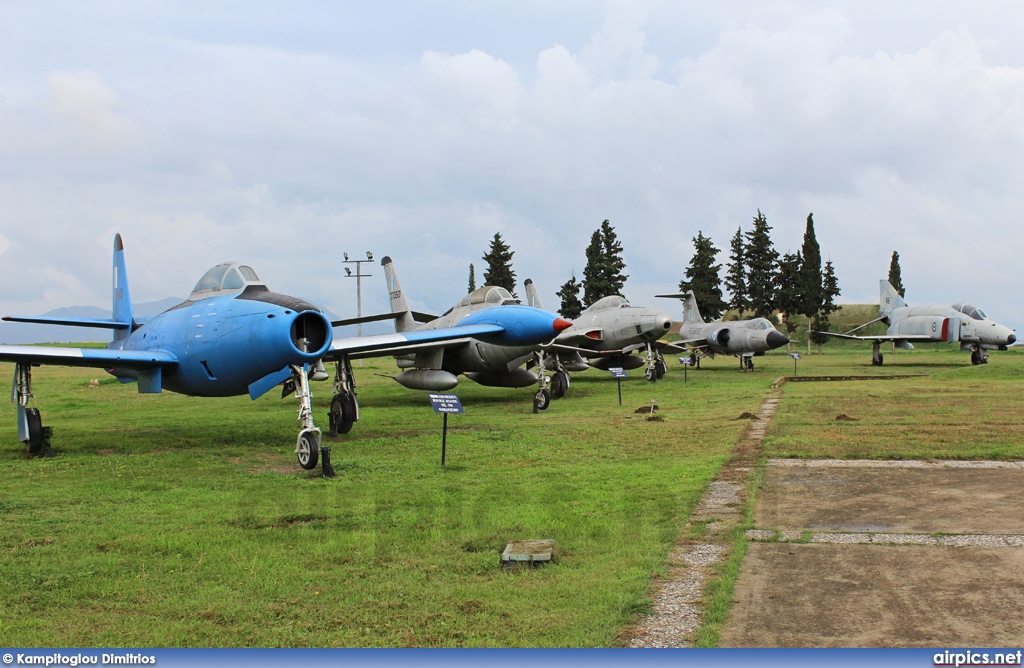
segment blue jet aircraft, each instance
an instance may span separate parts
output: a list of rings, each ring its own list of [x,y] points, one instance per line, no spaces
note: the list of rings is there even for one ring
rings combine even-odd
[[[309,381],[325,359],[338,363],[331,415],[332,431],[348,431],[358,416],[350,358],[377,355],[405,354],[443,341],[476,339],[497,345],[524,346],[551,340],[557,335],[556,315],[522,305],[506,305],[477,311],[449,327],[382,335],[334,339],[330,321],[318,307],[301,299],[271,291],[252,268],[242,263],[223,263],[207,271],[186,301],[143,323],[133,317],[122,240],[118,234],[114,238],[112,319],[4,316],[3,320],[113,329],[113,341],[104,349],[83,349],[46,346],[0,345],[0,360],[16,363],[11,401],[17,404],[19,436],[30,454],[47,454],[51,429],[42,425],[38,409],[29,407],[32,368],[43,364],[103,368],[123,382],[137,382],[139,393],[159,393],[164,389],[191,396],[218,397],[248,394],[254,400],[284,382],[286,395],[293,387],[299,402],[300,429],[294,450],[303,469],[317,467],[322,432],[313,422]],[[329,447],[324,446],[323,475],[333,475],[329,460]]]

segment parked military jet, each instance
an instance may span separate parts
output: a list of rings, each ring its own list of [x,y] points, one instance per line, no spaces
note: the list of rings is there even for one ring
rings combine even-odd
[[[984,311],[970,304],[934,305],[914,307],[908,306],[895,288],[887,280],[881,279],[880,286],[879,317],[842,334],[827,332],[818,332],[832,337],[873,342],[872,364],[878,366],[883,365],[884,357],[880,350],[881,342],[894,342],[897,348],[912,349],[915,342],[960,342],[962,351],[971,353],[971,362],[975,365],[987,363],[989,350],[1006,350],[1008,346],[1016,342],[1014,330],[990,320]],[[851,333],[880,320],[889,326],[886,334],[874,336],[855,336]]]
[[[422,346],[413,352],[396,351],[397,364],[403,371],[393,377],[395,381],[410,389],[430,391],[444,391],[456,387],[460,373],[481,385],[516,388],[529,386],[538,382],[538,374],[519,366],[533,357],[536,341],[522,340],[522,345],[497,345],[487,340],[461,339]],[[557,333],[571,326],[569,322],[541,309],[520,305],[505,288],[486,285],[468,294],[457,304],[439,317],[411,311],[390,257],[384,257],[381,262],[389,292],[391,313],[333,322],[337,326],[384,319],[395,319],[397,333],[411,335],[457,328],[461,323],[478,319],[479,315],[497,307],[542,315],[549,332],[548,341],[554,339]]]
[[[309,380],[320,360],[337,360],[337,394],[332,405],[339,404],[346,432],[359,414],[349,358],[374,354],[391,354],[427,349],[440,341],[476,341],[491,346],[528,346],[554,337],[567,323],[546,312],[522,306],[479,309],[449,326],[407,333],[334,339],[330,323],[320,309],[305,300],[272,292],[251,267],[240,263],[226,263],[210,268],[184,302],[143,323],[133,317],[122,239],[115,235],[113,259],[113,319],[105,320],[7,316],[3,320],[113,329],[113,340],[106,349],[77,349],[46,346],[0,345],[0,360],[16,363],[11,400],[17,404],[19,438],[33,455],[48,448],[50,428],[42,426],[38,409],[30,408],[32,367],[43,364],[103,368],[123,382],[137,381],[139,393],[158,393],[165,389],[192,396],[234,396],[248,393],[253,400],[284,382],[287,391],[293,388],[300,403],[300,427],[295,450],[300,465],[306,469],[316,468],[322,434],[313,421]],[[324,447],[323,475],[330,475],[329,448]]]
[[[752,356],[786,345],[790,340],[786,335],[776,330],[771,322],[764,318],[706,323],[700,314],[693,290],[682,294],[656,295],[661,298],[677,298],[683,302],[683,318],[679,333],[680,340],[667,345],[691,353],[691,363],[696,364],[702,356],[714,358],[715,354],[730,354],[739,358],[741,367],[753,368]]]
[[[655,382],[664,376],[668,368],[654,343],[670,329],[672,322],[670,315],[657,309],[631,306],[624,297],[615,295],[602,298],[583,311],[570,328],[562,331],[551,345],[544,346],[545,354],[537,359],[542,375],[546,366],[556,370],[551,379],[551,395],[556,398],[562,397],[570,385],[568,371],[582,371],[592,367],[604,370],[615,367],[632,370],[646,365],[645,378],[650,382]],[[539,307],[540,301],[532,281],[528,279],[524,282],[528,304]],[[542,380],[542,392],[547,389]],[[632,353],[644,351],[643,356]]]

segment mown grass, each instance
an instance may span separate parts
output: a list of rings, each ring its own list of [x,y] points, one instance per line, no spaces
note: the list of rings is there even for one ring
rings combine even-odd
[[[334,442],[333,462],[340,476],[328,481],[299,471],[294,459],[295,401],[268,395],[257,401],[142,395],[107,378],[90,388],[95,371],[43,367],[34,372],[34,388],[45,423],[54,427],[57,458],[25,460],[14,429],[13,406],[0,432],[0,524],[0,643],[9,646],[606,646],[646,608],[651,577],[661,571],[687,517],[747,425],[733,418],[758,406],[773,379],[785,372],[789,357],[760,357],[756,374],[741,373],[730,360],[718,360],[684,382],[678,367],[654,387],[634,376],[623,384],[624,407],[617,406],[615,384],[601,371],[576,375],[569,395],[541,414],[531,414],[530,391],[483,388],[465,380],[458,389],[468,413],[450,419],[447,469],[440,468],[440,421],[423,396],[373,374],[395,372],[385,360],[356,369],[364,417],[352,433]],[[503,571],[498,554],[509,539],[555,538],[556,563],[533,570]],[[314,385],[317,420],[324,424],[330,386]],[[664,422],[651,422],[632,412],[657,398]]]
[[[988,365],[971,366],[964,353],[953,347],[923,347],[919,350],[886,354],[884,367],[861,367],[858,373],[928,374],[922,377],[874,382],[787,383],[785,397],[764,441],[765,452],[774,457],[808,457],[926,459],[1018,459],[1024,456],[1024,424],[1018,419],[1024,404],[1020,389],[1024,376],[1024,354],[1017,350],[992,353]],[[816,369],[842,369],[843,360],[853,367],[864,352],[845,351],[823,357]],[[841,414],[853,420],[836,420]]]

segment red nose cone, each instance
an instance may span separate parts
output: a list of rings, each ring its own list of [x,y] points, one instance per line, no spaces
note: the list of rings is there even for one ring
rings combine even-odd
[[[571,322],[559,317],[554,321],[553,326],[554,330],[559,333],[564,330],[572,326]]]

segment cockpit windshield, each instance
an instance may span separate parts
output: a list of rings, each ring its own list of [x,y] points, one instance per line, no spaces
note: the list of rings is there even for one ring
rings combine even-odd
[[[458,307],[466,307],[473,305],[487,303],[487,304],[502,305],[508,303],[514,304],[518,302],[506,288],[495,286],[483,286],[466,295],[459,303]]]
[[[988,318],[984,311],[971,304],[963,303],[957,303],[952,305],[952,308],[975,320],[984,320]]]
[[[193,289],[190,300],[194,301],[229,292],[234,293],[242,290],[251,285],[265,285],[256,272],[249,266],[238,263],[224,263],[214,267],[207,271]]]
[[[628,301],[623,297],[618,295],[613,295],[602,298],[588,308],[596,310],[596,309],[617,308],[628,307],[629,305]]]
[[[765,330],[774,329],[774,327],[767,319],[761,318],[756,318],[750,320],[745,323],[744,328],[765,331]]]

